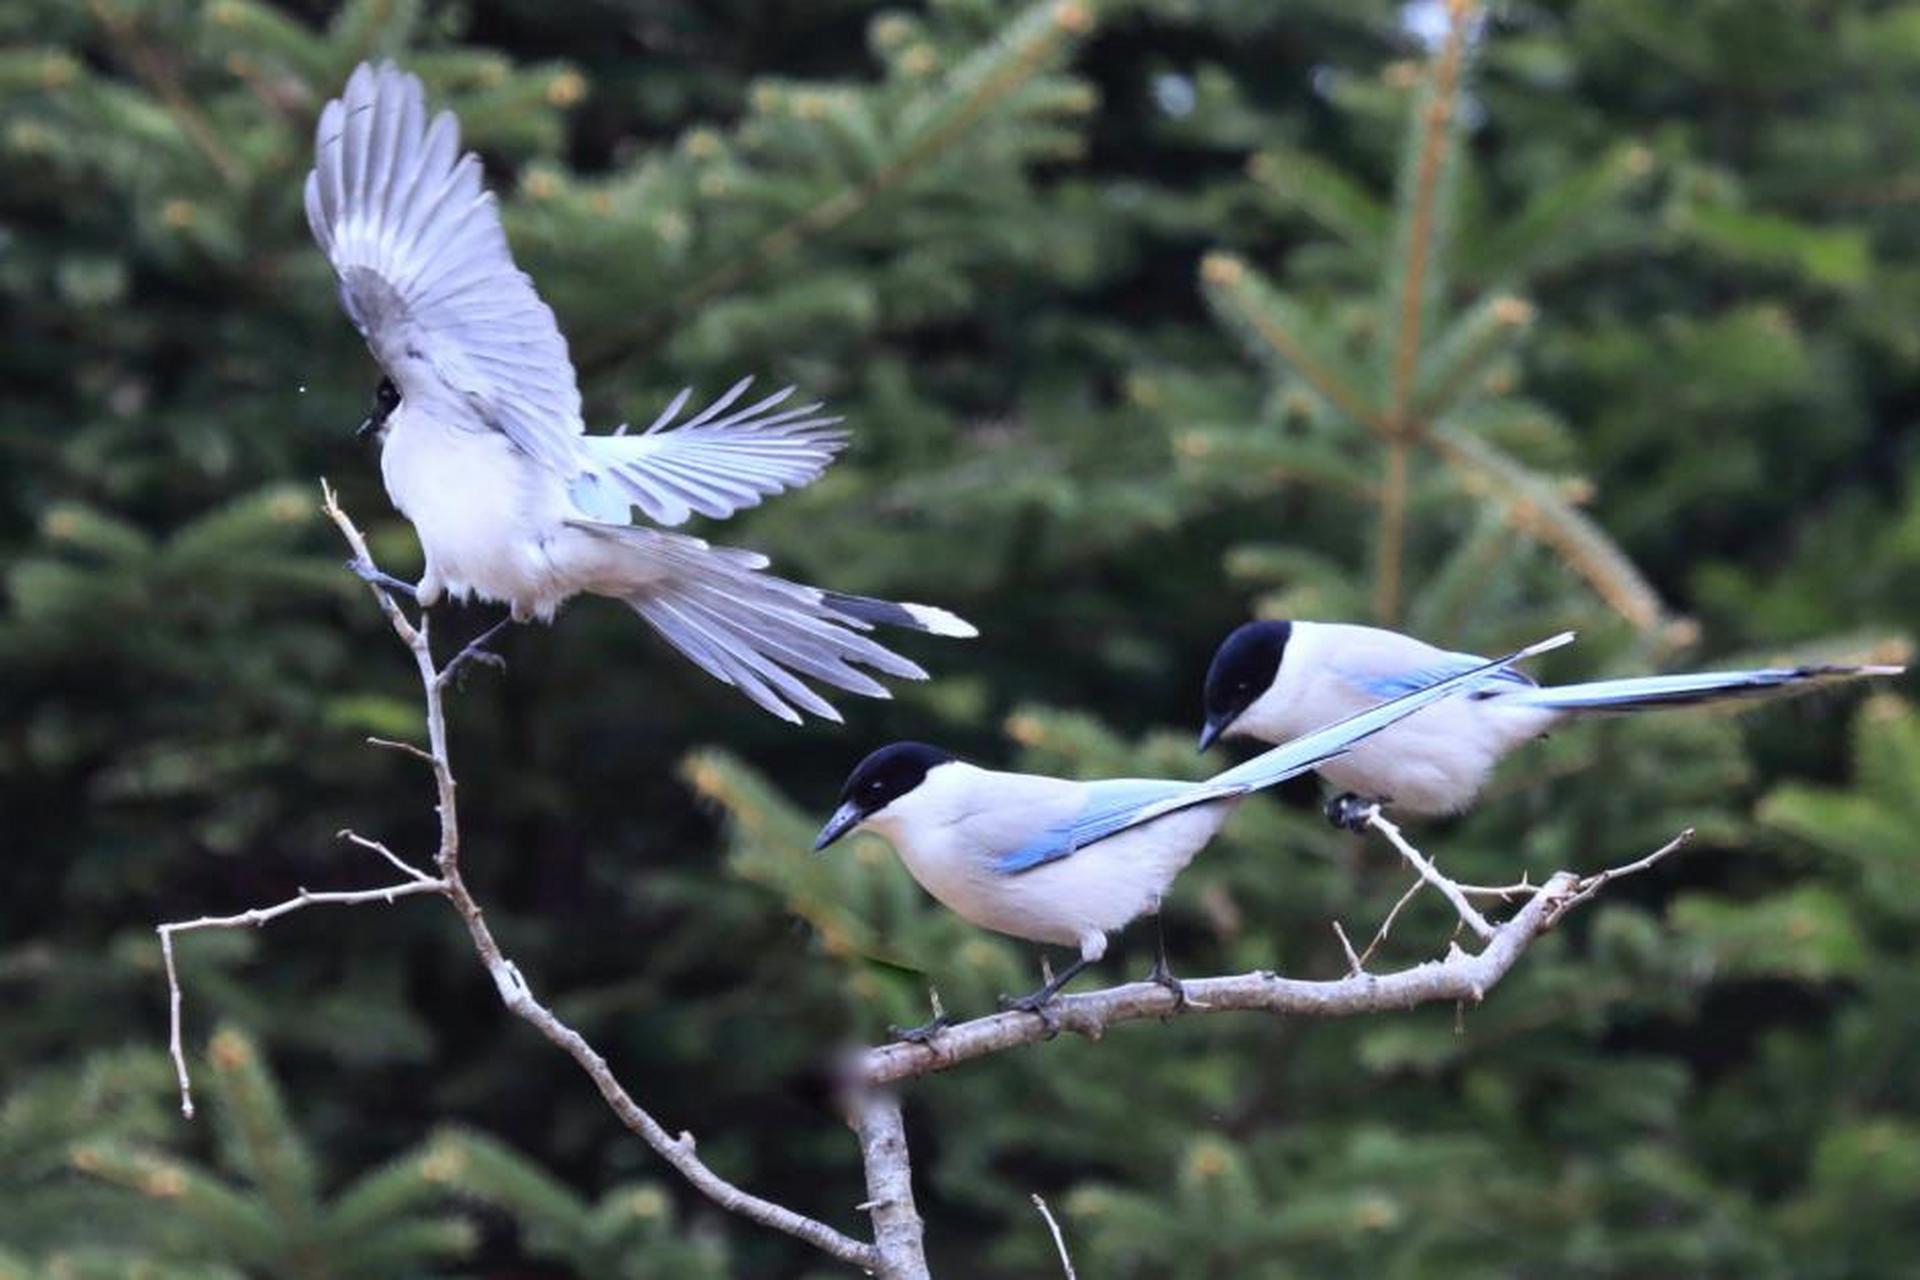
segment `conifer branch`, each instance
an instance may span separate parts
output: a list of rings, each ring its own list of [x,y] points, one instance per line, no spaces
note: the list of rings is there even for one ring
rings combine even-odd
[[[804,244],[836,230],[932,162],[970,131],[989,111],[1044,70],[1065,40],[1080,38],[1092,29],[1094,17],[1087,0],[1044,0],[1014,21],[1006,39],[1013,53],[975,84],[964,87],[957,101],[907,137],[896,153],[858,182],[833,193],[762,235],[747,252],[692,283],[676,299],[676,309],[683,314],[739,287]],[[602,363],[616,364],[644,345],[641,334],[615,341],[580,363],[589,372]],[[958,71],[949,85],[963,82]],[[647,328],[659,322],[649,317]]]
[[[1339,412],[1380,435],[1387,435],[1387,419],[1368,398],[1355,371],[1345,368],[1339,357],[1311,336],[1312,326],[1248,264],[1234,255],[1217,252],[1206,255],[1201,264],[1202,281],[1225,317],[1248,332]]]
[[[181,87],[171,69],[140,37],[132,18],[115,10],[110,0],[87,0],[87,7],[106,34],[115,51],[153,95],[158,98],[196,148],[202,153],[228,188],[238,188],[245,178],[241,167],[204,114]]]
[[[1568,503],[1557,488],[1497,448],[1468,431],[1444,423],[1432,425],[1425,438],[1439,456],[1458,473],[1469,490],[1506,499],[1506,519],[1515,529],[1549,548],[1586,581],[1607,605],[1643,633],[1655,632],[1673,621],[1653,587],[1607,534]]]
[[[1400,606],[1411,448],[1421,430],[1411,414],[1430,286],[1428,276],[1436,250],[1436,212],[1440,182],[1452,135],[1467,28],[1474,9],[1473,0],[1448,0],[1449,27],[1432,72],[1431,92],[1423,110],[1416,168],[1405,219],[1404,244],[1387,407],[1387,450],[1382,484],[1374,613],[1382,625],[1397,622]]]

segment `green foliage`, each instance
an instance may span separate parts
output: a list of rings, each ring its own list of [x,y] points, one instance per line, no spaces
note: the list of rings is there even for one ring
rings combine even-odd
[[[992,762],[1080,775],[1204,772],[1190,747],[1199,675],[1218,637],[1250,613],[1398,620],[1440,644],[1485,651],[1576,625],[1553,677],[1785,658],[1900,660],[1920,619],[1920,454],[1909,421],[1919,376],[1920,26],[1911,3],[1567,0],[1493,8],[1455,42],[1412,39],[1402,4],[1051,0],[822,5],[0,0],[0,801],[12,856],[0,861],[0,1275],[405,1273],[796,1274],[818,1259],[717,1213],[666,1174],[546,1043],[512,1030],[455,922],[425,901],[180,940],[190,1030],[222,1018],[270,1046],[285,1093],[246,1046],[202,1076],[218,1117],[188,1129],[167,1117],[155,922],[369,883],[381,866],[334,836],[345,825],[416,852],[433,838],[416,763],[359,742],[419,733],[410,676],[313,507],[327,475],[396,573],[418,556],[352,435],[375,377],[306,232],[298,198],[316,111],[363,56],[403,58],[485,156],[516,253],[561,317],[596,425],[647,420],[683,384],[711,392],[748,371],[832,403],[854,444],[822,481],[702,534],[765,550],[796,577],[956,607],[982,638],[912,648],[937,678],[800,734],[757,715],[596,601],[510,639],[508,674],[476,676],[451,707],[471,877],[506,947],[656,1111],[743,1186],[857,1231],[856,1152],[815,1086],[832,1049],[944,1005],[968,1014],[1033,981],[1031,954],[938,910],[876,840],[803,852],[848,766],[888,737],[920,737]],[[1900,696],[1854,701],[1838,693],[1726,716],[1684,713],[1569,725],[1512,762],[1474,815],[1418,833],[1443,866],[1486,883],[1619,862],[1696,825],[1697,850],[1568,919],[1481,1008],[1319,1024],[1209,1018],[1006,1055],[911,1089],[908,1116],[937,1273],[1037,1276],[1058,1266],[1027,1194],[1049,1196],[1085,1275],[1900,1275],[1919,1253],[1920,989],[1911,938],[1920,728]],[[1248,805],[1168,904],[1178,970],[1340,973],[1330,919],[1368,936],[1408,884],[1387,851],[1326,830],[1304,785]],[[1381,965],[1436,955],[1453,921],[1423,895],[1397,921]],[[1148,940],[1124,938],[1104,974],[1144,972]],[[492,619],[455,612],[435,627],[449,645]]]

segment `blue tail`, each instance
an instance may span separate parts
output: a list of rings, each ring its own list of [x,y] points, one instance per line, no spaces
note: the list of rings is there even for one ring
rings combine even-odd
[[[1663,675],[1522,690],[1500,694],[1501,701],[1566,711],[1623,712],[1650,708],[1692,705],[1772,694],[1817,683],[1903,673],[1904,667],[1819,665],[1734,672]]]
[[[1501,670],[1509,665],[1569,643],[1574,633],[1566,632],[1506,656],[1455,670],[1451,675],[1293,739],[1201,783],[1203,790],[1228,789],[1257,790],[1305,773],[1350,750],[1356,743],[1385,729],[1430,704],[1491,680],[1502,679]]]

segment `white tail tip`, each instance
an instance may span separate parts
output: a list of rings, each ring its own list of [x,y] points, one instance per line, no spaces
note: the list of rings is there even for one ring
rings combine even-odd
[[[1577,632],[1568,630],[1519,650],[1515,655],[1515,660],[1531,657],[1563,647],[1573,642]]]
[[[910,603],[905,603],[901,606],[911,614],[921,629],[928,633],[952,638],[972,638],[978,635],[977,628],[952,612],[936,607]]]

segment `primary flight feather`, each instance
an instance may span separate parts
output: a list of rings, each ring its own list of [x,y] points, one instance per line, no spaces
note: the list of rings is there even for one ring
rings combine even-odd
[[[367,427],[380,433],[384,486],[421,537],[426,570],[413,591],[423,607],[449,596],[505,602],[516,620],[550,619],[563,601],[585,592],[626,602],[687,657],[773,714],[797,722],[800,711],[840,718],[804,680],[881,698],[886,689],[864,670],[918,680],[926,672],[863,634],[878,622],[949,636],[972,636],[974,628],[946,610],[826,591],[766,574],[764,556],[633,523],[635,509],[656,525],[678,525],[696,514],[720,518],[815,479],[847,441],[818,404],[789,405],[792,388],[746,401],[747,379],[683,422],[688,393],[682,391],[644,432],[586,435],[575,374],[553,313],[514,263],[477,155],[461,152],[457,120],[446,110],[429,118],[422,82],[387,63],[361,65],[320,116],[304,200],[312,232],[338,276],[341,301],[384,372]]]

